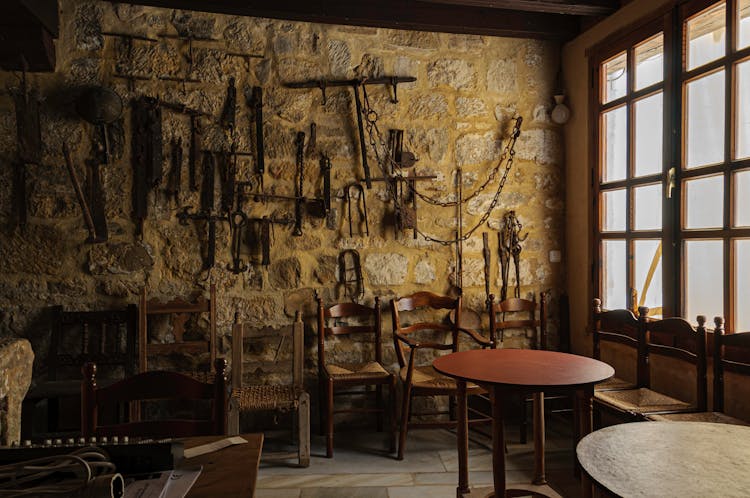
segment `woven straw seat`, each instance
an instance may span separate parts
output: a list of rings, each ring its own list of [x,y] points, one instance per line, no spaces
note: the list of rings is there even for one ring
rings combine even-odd
[[[455,379],[440,374],[430,365],[425,366],[415,366],[412,378],[412,386],[416,388],[455,390],[457,387]],[[467,391],[483,391],[480,387],[473,383],[467,381]],[[405,382],[407,371],[405,368],[400,371],[401,380]]]
[[[328,376],[336,380],[340,379],[355,380],[361,380],[382,378],[386,378],[390,375],[378,362],[369,362],[362,364],[326,364],[325,369]]]
[[[608,391],[627,390],[635,389],[637,384],[615,377],[613,377],[601,383],[600,383],[595,386],[595,391],[600,392]]]
[[[241,410],[288,410],[297,408],[299,403],[299,397],[303,390],[297,386],[289,385],[255,385],[253,386],[246,386],[233,390],[231,397],[237,400]]]
[[[641,388],[632,390],[618,391],[595,392],[595,400],[611,405],[621,410],[635,414],[639,414],[659,412],[667,412],[688,411],[694,409],[692,405],[671,397],[646,388]]]
[[[735,425],[750,425],[748,422],[730,416],[720,412],[699,412],[697,413],[686,413],[664,414],[651,415],[647,417],[649,420],[660,421],[675,421],[721,423]]]

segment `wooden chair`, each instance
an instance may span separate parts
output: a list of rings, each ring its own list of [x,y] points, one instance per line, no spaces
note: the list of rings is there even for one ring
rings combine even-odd
[[[227,425],[226,416],[227,395],[226,384],[226,359],[220,358],[215,361],[215,375],[213,383],[204,383],[176,372],[154,371],[136,374],[106,387],[97,387],[97,366],[93,363],[87,363],[82,370],[84,376],[80,385],[81,393],[81,425],[83,437],[102,436],[184,437],[202,435],[219,435],[226,434]],[[122,413],[132,413],[132,404],[154,400],[206,400],[211,402],[210,417],[205,419],[194,419],[170,418],[155,420],[117,421],[113,424],[103,425],[99,423],[99,410],[107,406],[119,408]]]
[[[216,358],[216,298],[215,285],[211,283],[209,299],[199,295],[194,301],[178,298],[165,302],[154,299],[148,300],[146,288],[141,291],[138,323],[139,337],[139,371],[144,372],[155,369],[164,370],[174,370],[184,373],[202,381],[210,381],[213,377],[211,370]],[[158,343],[152,332],[153,324],[159,317],[167,317],[171,335],[168,342],[162,337]],[[199,337],[188,337],[190,330],[187,326],[191,319],[198,320],[203,316],[208,321],[206,334],[202,329]],[[196,364],[194,358],[209,355],[210,361]],[[149,364],[151,359],[157,368]]]
[[[639,339],[641,335],[640,329],[641,325],[635,315],[628,309],[603,311],[601,307],[601,300],[597,298],[593,300],[593,356],[596,360],[601,360],[602,343],[614,345],[615,343],[628,349],[633,356],[636,373],[638,369],[637,365],[639,356],[644,357],[645,351],[640,351],[643,344]],[[606,391],[632,389],[637,387],[638,381],[626,380],[626,372],[619,372],[615,364],[615,376],[595,386],[595,391]],[[646,372],[642,368],[641,375]],[[647,382],[642,378],[642,383]]]
[[[310,404],[309,395],[304,389],[303,377],[304,359],[304,325],[301,318],[301,313],[297,312],[294,325],[280,329],[268,327],[259,328],[251,324],[241,324],[235,319],[232,335],[232,389],[230,403],[229,429],[231,434],[238,434],[240,413],[272,410],[283,413],[294,409],[297,413],[298,451],[294,453],[263,453],[263,460],[285,460],[297,457],[299,466],[308,467],[310,460]],[[277,373],[282,373],[278,366],[278,356],[287,337],[291,340],[291,382],[287,384],[272,383],[268,384],[245,384],[245,372],[271,371]],[[245,339],[262,340],[280,340],[274,361],[251,361],[245,351]]]
[[[495,303],[495,296],[490,293],[488,307],[490,328],[489,333],[494,348],[503,343],[505,332],[509,330],[532,331],[532,338],[531,345],[532,349],[547,349],[547,329],[546,324],[547,318],[546,303],[547,297],[545,293],[541,291],[538,304],[535,296],[530,300],[519,298],[511,298]],[[520,444],[526,444],[528,428],[526,413],[526,404],[533,402],[533,396],[529,396],[522,399],[520,418],[519,416]],[[501,318],[498,322],[498,314]]]
[[[380,299],[375,296],[374,307],[369,307],[354,303],[337,303],[325,309],[322,298],[318,297],[318,345],[319,409],[321,428],[325,427],[326,441],[326,456],[330,459],[333,455],[334,414],[343,413],[362,413],[375,412],[377,416],[377,431],[383,431],[383,416],[386,410],[383,404],[383,385],[389,385],[389,398],[391,433],[391,452],[395,451],[396,418],[395,399],[396,377],[385,369],[382,364],[381,323]],[[373,345],[372,361],[365,360],[360,363],[331,363],[327,361],[325,349],[326,336],[334,336],[338,338],[356,335],[363,341],[372,341]],[[368,395],[368,386],[376,386],[374,391],[376,404],[374,408],[362,408],[334,410],[334,390],[338,387],[355,387],[363,386],[365,390],[340,392],[336,395]],[[332,325],[326,321],[333,321]]]
[[[639,420],[654,414],[705,411],[707,403],[706,374],[706,340],[705,317],[699,316],[697,330],[682,318],[669,318],[647,322],[648,309],[642,306],[639,310],[639,329],[641,348],[638,364],[638,386],[633,389],[610,391],[596,391],[594,398],[594,408],[615,414],[622,418],[633,420]],[[686,401],[650,388],[655,381],[665,381],[653,375],[655,360],[671,358],[679,363],[680,368],[694,368],[694,400]]]
[[[720,317],[715,317],[714,342],[714,361],[713,370],[714,374],[713,385],[713,410],[692,413],[659,414],[647,416],[648,420],[671,421],[690,421],[720,423],[739,425],[750,425],[747,421],[725,413],[725,373],[729,372],[742,376],[743,385],[750,379],[750,332],[739,333],[724,335],[724,319]],[[747,390],[742,398],[746,399]]]
[[[407,434],[409,427],[456,427],[456,422],[453,416],[457,386],[454,379],[438,374],[431,365],[416,366],[416,352],[428,350],[457,352],[459,348],[459,332],[467,335],[477,344],[483,347],[492,347],[492,342],[483,338],[473,331],[456,325],[461,323],[461,299],[438,295],[428,292],[418,292],[411,295],[390,300],[392,316],[394,345],[400,367],[400,375],[403,385],[403,399],[401,407],[401,420],[397,459],[403,459]],[[411,420],[412,397],[444,395],[450,396],[451,409],[447,412],[433,412],[428,415],[451,415],[449,421],[416,422]],[[430,311],[441,310],[455,311],[455,324],[428,321],[420,321],[409,324],[402,323],[402,313]],[[478,385],[467,383],[467,395],[473,395],[485,392]],[[486,423],[492,419],[484,417],[470,420],[469,424]],[[430,340],[422,340],[414,335],[425,335]],[[405,355],[408,349],[408,361]]]
[[[101,366],[100,383],[108,384],[134,374],[136,370],[136,343],[137,309],[135,305],[129,305],[125,309],[115,310],[65,312],[61,306],[52,307],[49,352],[46,359],[47,379],[28,393],[23,402],[22,429],[24,439],[31,439],[33,434],[34,411],[40,401],[47,400],[47,432],[51,434],[67,430],[78,432],[80,416],[76,413],[70,415],[67,426],[61,416],[80,407],[80,368],[87,362],[95,362]],[[61,402],[67,409],[61,410]]]

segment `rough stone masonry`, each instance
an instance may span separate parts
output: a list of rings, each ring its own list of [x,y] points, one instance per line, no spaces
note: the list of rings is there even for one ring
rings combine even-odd
[[[146,285],[151,296],[169,298],[207,289],[210,281],[217,283],[219,352],[228,353],[232,318],[275,326],[290,323],[297,308],[304,311],[308,326],[308,385],[315,392],[314,293],[319,292],[328,304],[345,296],[336,296],[337,254],[350,247],[361,253],[367,304],[378,294],[385,305],[391,297],[422,290],[445,294],[453,283],[455,248],[412,238],[410,229],[396,234],[383,182],[366,191],[370,225],[370,237],[349,236],[343,186],[363,177],[352,94],[349,88],[329,88],[323,105],[320,90],[285,89],[283,82],[395,75],[416,77],[418,81],[398,87],[399,104],[393,104],[387,87],[367,88],[380,130],[405,129],[404,147],[418,156],[417,174],[438,176],[435,180],[418,182],[421,192],[447,200],[456,198],[455,173],[461,166],[464,194],[472,192],[499,160],[513,115],[525,118],[512,172],[488,225],[463,244],[463,283],[465,307],[481,312],[485,303],[481,233],[489,230],[493,247],[492,290],[499,289],[496,234],[504,213],[513,208],[529,234],[521,259],[522,297],[550,289],[553,319],[564,277],[562,265],[549,263],[548,252],[563,248],[563,181],[561,132],[548,118],[558,65],[558,46],[553,42],[294,22],[161,9],[90,0],[60,0],[61,26],[55,73],[30,75],[29,81],[42,96],[43,164],[29,167],[29,223],[24,231],[12,227],[12,163],[17,157],[13,100],[0,97],[0,214],[0,330],[3,335],[29,338],[36,354],[35,381],[44,377],[48,332],[46,308],[60,304],[68,310],[104,309],[137,302],[138,291]],[[231,136],[214,126],[205,126],[204,147],[219,151],[235,140],[239,151],[254,150],[252,123],[244,98],[252,86],[263,86],[266,148],[266,192],[294,196],[295,134],[317,124],[317,148],[332,158],[332,214],[328,220],[306,217],[301,238],[291,236],[291,227],[274,226],[270,267],[259,266],[258,256],[243,244],[243,259],[250,259],[249,271],[236,275],[228,271],[230,236],[226,222],[217,226],[217,264],[209,274],[201,269],[206,230],[198,224],[180,225],[175,215],[182,206],[199,206],[198,193],[189,191],[184,183],[178,204],[163,195],[164,184],[152,192],[142,240],[136,238],[131,214],[130,116],[128,102],[141,95],[152,96],[207,112],[219,119],[230,76],[237,81],[237,125]],[[87,232],[63,161],[62,145],[68,143],[80,174],[91,147],[92,127],[72,111],[75,92],[92,83],[113,88],[127,105],[121,121],[124,143],[114,145],[115,160],[103,170],[110,241],[95,245],[85,244]],[[419,204],[418,225],[430,237],[452,239],[457,229],[457,210]],[[188,118],[165,110],[163,120],[164,156],[173,137],[182,137],[186,158],[190,124]],[[464,229],[472,228],[491,201],[494,185],[463,208]],[[290,216],[295,209],[291,202],[254,203],[247,204],[253,216]],[[322,186],[317,159],[305,160],[305,196],[321,195]],[[384,359],[389,368],[397,369],[387,313],[384,317]],[[342,342],[329,349],[342,361],[353,360],[362,348]],[[251,157],[240,158],[239,178],[246,181],[255,167]],[[18,87],[19,75],[0,72],[3,87]],[[156,42],[105,35],[113,32],[155,38]],[[374,177],[381,174],[371,147],[367,152]],[[505,346],[523,345],[525,337],[508,337]],[[192,43],[162,34],[207,38]],[[247,60],[227,52],[263,56]],[[163,80],[158,77],[187,78],[187,83]],[[138,76],[132,84],[114,75]],[[554,338],[556,320],[549,325]]]

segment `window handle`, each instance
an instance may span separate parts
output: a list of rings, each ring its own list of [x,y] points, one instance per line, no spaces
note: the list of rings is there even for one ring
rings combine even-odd
[[[672,199],[673,191],[676,187],[676,169],[673,167],[668,170],[667,185],[667,199]]]

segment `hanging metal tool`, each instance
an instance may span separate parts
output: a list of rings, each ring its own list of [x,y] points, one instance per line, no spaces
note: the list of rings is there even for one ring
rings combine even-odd
[[[522,251],[521,243],[528,237],[528,233],[520,235],[522,225],[516,216],[515,211],[511,210],[504,215],[504,226],[498,236],[500,247],[500,259],[502,283],[500,301],[507,299],[507,293],[510,261],[512,257],[515,266],[516,284],[514,292],[514,296],[520,298],[520,255]]]
[[[199,115],[190,115],[190,126],[191,132],[188,163],[189,185],[190,191],[197,192],[198,190],[197,167],[198,160],[198,156],[202,148],[201,140],[202,134],[202,129]]]
[[[203,152],[202,173],[203,178],[202,181],[200,201],[201,207],[201,211],[204,213],[214,213],[215,197],[215,162],[214,155],[210,152]]]
[[[294,236],[302,236],[302,212],[304,201],[304,195],[303,191],[304,181],[304,152],[305,132],[298,132],[295,143],[297,152],[296,157],[296,166],[297,172],[296,176],[297,182],[295,196],[295,225],[293,231]]]
[[[65,142],[63,145],[63,154],[68,172],[76,194],[77,199],[83,215],[84,221],[88,230],[89,234],[87,241],[91,243],[98,242],[96,231],[89,206],[80,183],[71,158],[70,152]]]
[[[233,210],[236,188],[237,160],[237,155],[235,150],[235,146],[233,143],[231,153],[225,151],[220,154],[221,196],[221,211],[228,213]]]
[[[260,265],[265,266],[270,265],[271,259],[272,228],[274,224],[288,225],[294,222],[290,220],[278,219],[273,219],[265,216],[261,218],[248,218],[248,221],[251,226],[247,231],[247,245],[256,250],[260,249],[261,257]]]
[[[317,151],[317,126],[315,122],[312,122],[310,126],[310,134],[306,150],[306,157],[312,157]]]
[[[331,210],[331,162],[329,157],[321,153],[320,160],[321,175],[323,180],[323,211],[326,216]]]
[[[459,295],[462,295],[463,287],[462,279],[463,275],[463,222],[462,201],[463,197],[462,184],[462,170],[459,166],[456,171],[457,205],[457,219],[456,246],[455,288],[456,287]]]
[[[485,303],[488,307],[491,305],[491,301],[490,297],[491,293],[490,287],[491,288],[490,276],[491,268],[491,253],[489,245],[488,233],[484,231],[482,235],[483,245],[484,273],[484,281],[486,298]]]
[[[42,150],[39,111],[39,99],[37,93],[28,89],[26,77],[26,69],[22,75],[20,90],[12,94],[15,108],[17,138],[18,146],[18,161],[13,163],[13,182],[15,221],[17,226],[25,227],[27,220],[27,185],[26,170],[28,164],[40,164]],[[26,60],[22,58],[22,64],[26,67]]]
[[[234,130],[236,122],[236,97],[235,78],[230,76],[227,88],[225,101],[220,118],[219,123],[222,128],[230,132]]]
[[[352,249],[348,249],[339,253],[338,260],[339,275],[337,287],[343,287],[346,294],[354,303],[358,303],[364,296],[365,292],[362,274],[360,256],[357,250]]]
[[[207,255],[204,261],[204,269],[209,270],[215,266],[216,244],[216,222],[228,221],[227,216],[204,212],[198,213],[190,213],[190,207],[185,207],[177,216],[181,225],[188,225],[189,220],[206,221],[208,228]]]
[[[175,203],[179,203],[181,190],[183,154],[182,145],[182,137],[175,138],[173,137],[170,143],[170,158],[171,166],[169,178],[165,192],[167,196],[172,198]]]
[[[151,190],[159,185],[163,173],[162,166],[162,117],[161,108],[157,100],[149,97],[141,97],[133,102],[132,109],[132,121],[133,131],[132,148],[133,186],[132,192],[133,206],[133,217],[136,223],[136,235],[141,238],[143,234],[143,225],[148,213],[148,195]]]
[[[362,235],[361,229],[360,229],[362,221],[364,221],[364,235],[369,237],[369,230],[365,192],[361,184],[357,183],[351,183],[345,187],[344,195],[345,195],[344,199],[348,206],[349,236],[353,237],[353,224],[352,205],[356,202],[356,210],[358,217],[357,225],[358,229],[358,235]],[[357,191],[357,196],[356,200],[353,200],[351,192],[352,188]]]
[[[365,138],[363,120],[361,99],[360,96],[360,84],[358,81],[353,87],[355,99],[355,104],[357,116],[357,122],[363,171],[365,176],[365,182],[368,189],[372,188],[370,169],[367,160],[367,150],[365,144]]]
[[[241,256],[242,234],[244,229],[247,224],[247,217],[243,211],[235,211],[228,215],[228,219],[232,238],[231,247],[232,264],[227,265],[227,269],[231,271],[235,274],[241,273],[247,270],[248,266],[242,261]]]
[[[259,177],[259,190],[263,192],[263,178],[265,169],[264,162],[264,149],[263,126],[263,114],[262,110],[263,106],[262,88],[257,86],[252,88],[250,99],[246,98],[246,102],[252,113],[255,124],[256,146],[256,172]]]

